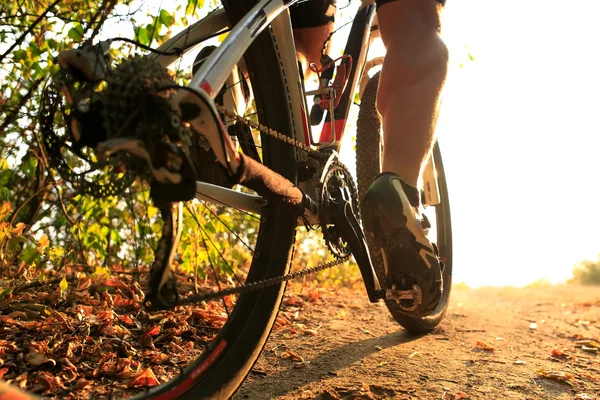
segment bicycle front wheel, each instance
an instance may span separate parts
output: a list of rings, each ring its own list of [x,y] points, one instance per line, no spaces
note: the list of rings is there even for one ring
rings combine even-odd
[[[403,315],[399,306],[395,301],[385,300],[386,305],[395,320],[411,333],[420,334],[430,332],[441,322],[448,308],[452,276],[452,236],[448,190],[439,146],[437,142],[432,151],[435,168],[437,175],[437,184],[440,200],[439,204],[426,207],[425,212],[431,222],[435,222],[429,232],[430,240],[438,245],[440,257],[444,264],[443,277],[443,295],[439,305],[433,313],[428,316],[420,318],[411,318]],[[369,80],[362,95],[357,125],[356,155],[357,167],[357,179],[359,196],[362,201],[375,177],[381,172],[382,148],[383,144],[381,132],[381,124],[379,115],[376,109],[376,98],[379,81],[379,72]],[[367,237],[372,261],[380,283],[385,288],[386,277],[381,253],[375,244]]]

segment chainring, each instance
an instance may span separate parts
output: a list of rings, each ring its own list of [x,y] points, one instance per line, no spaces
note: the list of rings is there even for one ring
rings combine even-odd
[[[320,183],[320,190],[321,200],[320,213],[321,229],[328,248],[333,255],[340,258],[351,256],[351,251],[348,245],[337,230],[335,226],[328,221],[328,215],[332,215],[329,211],[330,204],[329,203],[330,196],[328,192],[328,182],[335,176],[340,177],[350,192],[352,200],[352,206],[357,219],[360,221],[360,211],[357,186],[350,172],[346,166],[338,160],[334,159],[328,163]]]

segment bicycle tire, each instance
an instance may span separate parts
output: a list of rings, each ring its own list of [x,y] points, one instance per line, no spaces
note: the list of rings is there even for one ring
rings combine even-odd
[[[285,283],[259,290],[241,294],[229,319],[204,353],[170,381],[150,391],[138,395],[133,399],[223,399],[231,397],[243,382],[262,352],[275,321],[284,291]],[[260,123],[287,135],[293,133],[287,86],[281,70],[277,45],[271,32],[267,29],[257,37],[244,56],[248,70]],[[253,282],[283,275],[289,271],[291,252],[295,238],[296,218],[286,205],[270,202],[264,207],[255,252],[246,282]],[[266,135],[261,136],[263,162],[276,172],[284,176],[292,182],[296,182],[295,148]],[[223,3],[232,24],[243,16],[256,1],[243,1]]]
[[[421,318],[404,317],[398,304],[390,300],[385,300],[386,306],[395,320],[412,334],[423,334],[432,331],[443,319],[448,307],[452,277],[452,235],[449,200],[447,185],[439,146],[436,142],[433,151],[441,199],[441,203],[435,206],[437,233],[437,243],[441,258],[445,265],[443,273],[443,295],[440,303],[432,314]],[[359,197],[362,201],[375,177],[381,172],[382,143],[380,118],[376,106],[376,99],[380,73],[378,72],[369,81],[362,95],[357,123],[356,154],[357,181],[359,193]],[[367,237],[371,258],[380,283],[384,288],[386,279],[381,253],[375,244]]]

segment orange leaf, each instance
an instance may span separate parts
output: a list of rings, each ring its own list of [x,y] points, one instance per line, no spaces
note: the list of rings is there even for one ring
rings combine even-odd
[[[91,382],[85,379],[85,378],[82,378],[78,379],[75,385],[75,390],[78,391],[82,390],[91,385]]]
[[[4,376],[9,370],[7,367],[3,367],[5,368],[0,368],[0,378],[1,380]]]
[[[565,353],[559,350],[553,349],[551,353],[551,356],[555,358],[563,358],[567,356]]]
[[[131,326],[135,324],[134,323],[132,319],[127,315],[122,315],[118,316],[119,320],[126,324],[127,325]]]
[[[160,327],[159,325],[155,325],[149,329],[144,335],[144,336],[149,337],[155,336],[159,334],[160,332]]]
[[[159,383],[156,377],[151,368],[148,368],[139,375],[129,382],[129,387],[151,387],[158,386]]]
[[[15,226],[11,231],[11,233],[15,236],[20,236],[25,228],[26,228],[26,225],[24,223],[20,222],[15,225]]]
[[[47,235],[42,235],[42,236],[38,241],[37,245],[38,249],[39,252],[43,252],[49,245],[50,243]]]
[[[495,351],[495,348],[481,341],[477,341],[475,347],[486,351]]]

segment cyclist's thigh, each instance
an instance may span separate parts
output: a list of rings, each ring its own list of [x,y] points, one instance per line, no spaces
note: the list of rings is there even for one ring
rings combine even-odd
[[[291,20],[293,28],[297,29],[302,28],[320,27],[334,21],[336,6],[336,0],[311,0],[309,1],[305,1],[290,7]]]
[[[447,0],[376,0],[379,26],[382,39],[387,48],[395,40],[408,39],[406,45],[412,46],[432,33],[439,32],[441,28],[440,23],[440,13]]]

